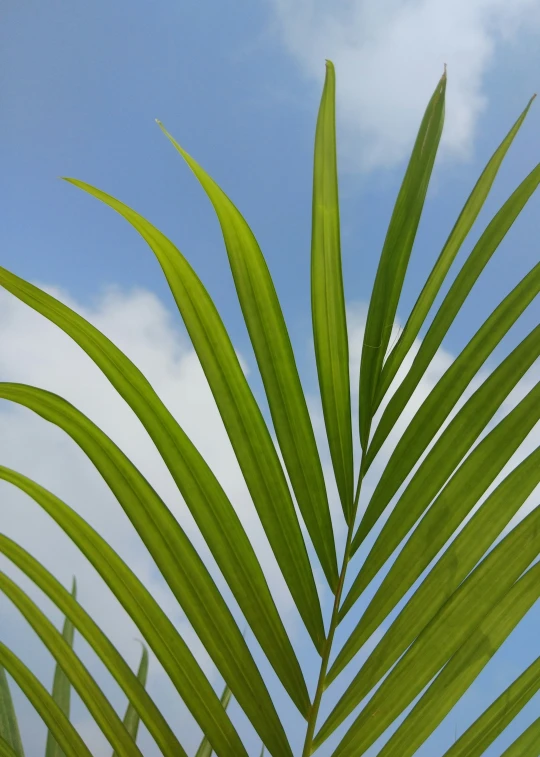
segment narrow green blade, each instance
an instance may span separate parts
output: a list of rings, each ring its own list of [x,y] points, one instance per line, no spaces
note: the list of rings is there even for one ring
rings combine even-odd
[[[335,590],[338,580],[337,562],[332,524],[323,473],[305,397],[302,388],[289,336],[277,294],[266,261],[250,228],[241,214],[228,197],[201,167],[158,122],[162,130],[192,170],[213,205],[221,227],[238,297],[262,378],[277,438],[301,514],[330,587]]]
[[[526,669],[460,737],[442,757],[481,757],[487,749],[512,721],[521,710],[540,689],[540,656]]]
[[[14,750],[17,757],[24,757],[24,751],[21,739],[16,713],[14,708],[9,685],[5,670],[0,663],[0,735],[11,749]]]
[[[19,757],[19,754],[16,752],[14,750],[7,741],[5,741],[0,735],[0,757]]]
[[[248,757],[234,728],[226,716],[218,699],[193,655],[171,622],[149,592],[128,567],[100,536],[79,516],[67,505],[45,489],[24,476],[4,467],[0,467],[0,477],[16,486],[35,500],[65,532],[92,564],[137,626],[200,727],[210,736],[215,749],[220,757]]]
[[[46,617],[29,598],[10,578],[0,572],[0,589],[19,610],[61,667],[69,682],[77,692],[98,726],[112,746],[117,750],[119,757],[142,757],[142,754],[132,739],[114,710],[95,681],[69,645]],[[63,698],[58,697],[55,701],[62,712],[66,702],[65,693]],[[64,691],[68,687],[63,685]],[[62,748],[55,743],[58,749]]]
[[[439,381],[418,410],[402,437],[409,446],[399,442],[388,464],[397,466],[394,470],[400,481],[398,488],[408,473],[403,477],[404,471],[410,471],[434,437],[478,370],[526,308],[535,298],[540,290],[540,264],[537,264],[499,305],[482,326]],[[406,455],[406,463],[402,461]]]
[[[52,697],[69,720],[70,712],[71,686],[68,678],[57,662],[55,669],[52,692],[51,693]],[[64,754],[51,733],[48,731],[46,746],[45,757],[64,757]],[[74,636],[74,628],[69,618],[65,618],[62,634],[64,640],[70,648],[73,648]],[[76,580],[74,576],[72,586],[72,596],[76,601]]]
[[[40,682],[13,652],[0,641],[0,665],[6,669],[33,706],[53,735],[67,757],[93,757],[88,749],[69,721]]]
[[[379,422],[368,453],[366,465],[370,464],[400,416],[436,353],[451,325],[480,275],[508,231],[540,183],[540,165],[538,165],[520,185],[497,213],[484,232],[463,266],[442,303],[427,333],[423,339],[419,350],[408,373],[390,400]],[[490,354],[491,338],[479,353],[484,359]],[[445,405],[446,409],[454,406],[449,399],[461,396],[455,388]],[[477,364],[479,368],[483,361],[478,364],[478,359],[471,363],[471,367]],[[465,377],[459,383],[460,388],[465,381]],[[467,373],[468,382],[473,376]]]
[[[0,397],[27,407],[64,430],[79,445],[101,474],[134,526],[200,639],[242,708],[265,743],[274,745],[276,751],[290,749],[284,732],[261,675],[227,605],[201,559],[178,522],[149,483],[110,438],[74,407],[57,395],[32,387],[22,385],[2,383],[0,387]]]
[[[134,742],[136,742],[140,721],[140,715],[131,701],[129,701],[123,721],[124,725]],[[137,678],[142,687],[146,686],[149,662],[148,652],[144,644],[137,674]],[[115,751],[112,757],[119,757],[118,753]]]
[[[490,191],[504,158],[524,120],[534,99],[533,95],[527,106],[489,161],[466,202],[447,240],[441,253],[430,274],[398,340],[383,367],[375,405],[376,408],[390,386],[419,332],[450,268],[465,239],[468,235],[479,214]]]
[[[406,172],[394,208],[381,255],[368,311],[360,369],[360,437],[363,450],[367,450],[377,388],[407,268],[419,223],[443,127],[446,80],[446,71],[437,86],[425,112]]]
[[[467,401],[441,434],[413,476],[400,498],[400,507],[404,513],[409,506],[418,506],[417,512],[422,512],[436,495],[497,411],[502,403],[540,354],[540,326],[537,326],[502,362]],[[428,444],[440,429],[440,421],[437,414],[426,418],[418,413],[405,432],[393,453],[379,481],[353,540],[353,552],[357,549],[392,499]],[[419,417],[423,422],[423,426],[418,426]]]
[[[501,757],[539,757],[540,753],[540,718],[537,718],[521,735],[518,739],[505,750]]]
[[[412,757],[466,692],[484,668],[539,598],[540,594],[540,564],[538,563],[518,580],[498,605],[488,614],[446,665],[397,730],[379,753],[378,757]]]
[[[348,341],[341,255],[335,116],[335,73],[333,64],[327,60],[325,82],[318,115],[315,139],[312,214],[311,270],[311,296],[313,331],[316,361],[323,413],[330,452],[338,490],[346,522],[351,523],[354,496],[352,431]]]
[[[195,757],[211,757],[212,751],[212,747],[207,737],[204,736],[198,749],[196,753]],[[226,711],[230,701],[232,695],[230,689],[225,684],[222,694],[220,702]]]
[[[160,232],[140,215],[112,197],[89,185],[74,179],[67,180],[107,204],[125,218],[147,242],[159,261],[202,366],[215,399],[253,501],[274,553],[300,614],[317,649],[321,652],[325,637],[321,608],[310,562],[288,485],[273,442],[256,401],[244,375],[236,353],[221,319],[209,295],[189,264],[176,247]],[[241,703],[232,686],[234,697]]]
[[[334,753],[334,757],[350,757],[363,754],[415,698],[459,648],[483,619],[502,599],[514,583],[540,552],[540,508],[536,508],[494,548],[458,588],[430,621],[392,670],[356,719]],[[322,727],[315,740],[315,746],[319,746],[359,704],[379,679],[377,667],[386,665],[379,644],[355,677]]]
[[[480,499],[540,419],[540,382],[526,396],[471,452],[431,505],[419,499],[411,507],[410,500],[403,500],[408,506],[404,508],[399,500],[364,563],[347,597],[341,618],[360,593],[369,583],[417,521],[429,505],[427,512],[393,563],[391,568],[363,616],[362,622],[377,627],[407,592]]]
[[[87,321],[58,300],[6,270],[0,267],[0,285],[62,329],[88,354],[139,418],[165,462],[250,627],[285,688],[301,712],[306,715],[309,705],[309,695],[300,667],[276,607],[257,557],[236,512],[214,474],[141,372],[109,339]]]
[[[540,446],[520,463],[494,490],[432,568],[423,582],[416,590],[381,640],[379,660],[384,660],[384,666],[377,671],[381,678],[406,649],[483,556],[540,482]],[[379,612],[370,605],[336,658],[327,676],[328,683],[334,680],[361,648],[379,626],[385,612]],[[459,511],[462,503],[458,499],[445,509],[441,508],[436,526],[432,525],[431,538],[438,539],[438,529],[446,530],[446,517],[450,520],[454,517],[454,508]],[[392,565],[389,589],[392,598],[395,584],[399,584],[399,574]],[[419,528],[427,539],[422,546],[418,546],[420,560],[426,550],[431,548],[422,521]],[[405,548],[412,557],[415,551],[408,549],[409,541]],[[381,591],[380,600],[384,608],[384,595]],[[410,539],[415,539],[416,530]]]
[[[20,546],[4,535],[0,535],[0,553],[6,557],[43,591],[46,596],[70,619],[76,629],[87,642],[120,686],[141,717],[164,757],[187,757],[175,735],[141,683],[115,647],[91,618],[54,577],[34,558]],[[20,478],[13,472],[0,470],[0,477],[17,484],[29,494],[34,490],[31,483]],[[41,497],[47,511],[54,517],[54,501],[51,509],[47,510],[47,491],[36,488],[35,497]],[[117,568],[117,575],[122,577],[122,564],[118,557],[109,562],[113,570]],[[137,589],[136,582],[130,582],[128,570],[126,584],[134,593]],[[147,618],[152,618],[151,605],[147,613]],[[190,672],[189,659],[185,669]],[[129,612],[129,603],[125,603],[124,607]],[[106,552],[101,552],[102,557],[108,558]],[[181,651],[177,654],[182,661]],[[162,636],[167,629],[164,625]],[[102,577],[106,578],[106,573],[101,573]],[[213,702],[208,702],[210,710]],[[92,557],[91,552],[86,555]],[[201,679],[205,680],[199,672]]]

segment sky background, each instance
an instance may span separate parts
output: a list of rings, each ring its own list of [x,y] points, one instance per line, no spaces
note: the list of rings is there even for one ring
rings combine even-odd
[[[2,266],[58,295],[109,335],[146,374],[215,471],[257,542],[271,585],[299,654],[309,668],[314,660],[290,599],[279,580],[200,368],[187,339],[161,271],[148,247],[120,217],[57,177],[70,175],[95,185],[141,212],[177,244],[201,277],[220,312],[265,413],[264,395],[232,282],[217,220],[202,190],[153,121],[157,118],[220,184],[248,220],[266,256],[283,307],[323,455],[333,506],[336,500],[324,439],[312,349],[309,284],[313,139],[326,57],[336,64],[343,270],[350,319],[351,373],[357,376],[365,313],[388,220],[422,112],[444,68],[448,64],[447,116],[442,144],[398,312],[402,324],[482,168],[540,84],[540,1],[458,0],[388,0],[384,2],[300,0],[146,2],[28,2],[0,4],[0,130],[2,222],[0,228]],[[121,445],[170,505],[211,564],[190,517],[146,435],[91,362],[64,335],[4,292],[0,292],[0,380],[22,381],[55,391],[73,402]],[[60,495],[104,534],[159,597],[186,634],[218,689],[222,685],[121,511],[94,469],[66,436],[31,413],[1,403],[0,462],[26,474]],[[134,630],[87,565],[34,504],[2,484],[2,530],[25,545],[67,585],[76,571],[83,605],[97,617],[134,666],[139,653]],[[538,260],[538,198],[534,196],[494,256],[454,324],[411,406],[411,412],[493,309]],[[417,754],[436,757],[537,656],[539,609],[534,609],[452,714]],[[455,273],[490,218],[540,159],[540,114],[535,103],[513,146],[484,208],[453,269]],[[0,634],[49,686],[53,664],[6,600],[0,600]],[[200,735],[153,661],[149,689],[175,722],[187,750],[194,753]],[[28,704],[16,693],[28,757],[43,755],[44,730]],[[492,356],[491,368],[539,321],[535,302]],[[486,755],[497,756],[538,713],[540,700],[536,697]],[[73,716],[97,756],[111,751],[75,697]],[[294,746],[298,747],[301,723],[288,708],[271,673],[267,674]],[[76,647],[121,711],[125,702],[79,639]],[[250,754],[258,754],[258,740],[233,707]],[[158,754],[144,732],[140,741],[145,755]],[[44,599],[38,601],[57,623],[61,619]],[[18,573],[2,560],[2,568],[15,577]],[[526,444],[537,446],[537,430]]]

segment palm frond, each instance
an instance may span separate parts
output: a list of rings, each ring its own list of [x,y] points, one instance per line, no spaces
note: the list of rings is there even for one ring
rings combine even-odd
[[[57,662],[52,697],[13,652],[0,642],[0,756],[24,757],[5,670],[29,699],[49,730],[47,757],[91,757],[68,716],[71,686],[76,690],[118,757],[142,755],[136,739],[141,721],[165,757],[188,757],[169,722],[146,689],[149,646],[204,736],[195,757],[248,757],[240,710],[262,743],[261,756],[292,757],[298,739],[278,713],[281,696],[306,723],[301,757],[308,757],[334,734],[339,740],[332,757],[361,757],[397,722],[379,757],[412,757],[438,728],[537,601],[540,593],[540,507],[534,505],[515,527],[508,529],[540,482],[540,446],[512,466],[512,461],[540,419],[540,384],[534,384],[511,410],[499,418],[511,394],[540,355],[540,326],[533,328],[468,396],[472,383],[540,291],[540,264],[535,265],[490,314],[414,413],[386,462],[384,448],[469,295],[540,182],[540,166],[533,168],[488,224],[452,283],[446,281],[453,263],[485,203],[503,161],[530,108],[530,102],[492,156],[465,203],[392,351],[389,344],[445,121],[446,71],[437,85],[423,117],[388,228],[369,305],[360,366],[359,409],[360,460],[355,461],[349,373],[349,344],[341,254],[335,109],[335,70],[328,61],[315,134],[311,254],[311,301],[316,367],[328,447],[346,531],[345,544],[337,544],[323,467],[282,308],[266,261],[246,219],[212,178],[160,124],[207,194],[220,224],[230,268],[268,402],[273,429],[265,421],[219,313],[198,275],[174,244],[141,215],[108,194],[80,180],[67,180],[122,215],[147,242],[163,271],[213,395],[258,517],[311,642],[298,656],[273,598],[256,549],[216,476],[140,370],[105,335],[63,303],[1,267],[0,285],[64,331],[94,362],[146,429],[189,509],[238,607],[232,609],[177,518],[123,451],[87,417],[60,396],[26,384],[0,383],[0,398],[25,407],[65,432],[89,458],[125,513],[225,683],[221,700],[175,625],[148,590],[102,536],[55,495],[16,471],[0,466],[0,479],[26,493],[81,551],[138,628],[144,641],[139,670],[134,673],[109,639],[69,592],[24,548],[2,533],[0,553],[37,586],[66,618],[61,634],[12,578],[0,572],[0,589],[15,605]],[[540,668],[536,659],[446,752],[446,757],[474,757],[483,753],[540,688]],[[74,630],[83,637],[127,696],[128,703],[123,722],[72,648]],[[505,753],[509,757],[538,754],[539,725],[536,720]],[[336,652],[336,630],[384,571],[388,570]],[[350,682],[337,692],[339,679],[376,632],[381,637]],[[450,284],[407,371],[404,363],[444,284]],[[362,483],[376,458],[382,470],[368,501],[363,503]],[[240,632],[241,613],[266,659],[261,665]],[[318,717],[327,687],[337,689],[336,704],[321,726]],[[373,544],[352,576],[351,560],[370,536]],[[319,592],[311,546],[327,581]],[[272,668],[277,680],[266,680],[266,668]],[[317,684],[308,691],[308,672]],[[231,696],[239,706],[227,710]]]
[[[500,757],[537,757],[538,753],[538,745],[540,737],[540,718],[537,718],[520,736],[514,743],[510,745]]]
[[[494,741],[512,721],[521,710],[540,689],[540,656],[507,688],[477,720],[469,727],[443,757],[480,757]]]
[[[212,747],[210,742],[206,736],[204,736],[194,757],[211,757],[212,753]],[[225,711],[226,711],[232,697],[232,693],[227,685],[226,685],[223,690],[220,701]]]
[[[137,738],[141,717],[133,703],[129,701],[124,717],[123,722],[126,730],[135,743]],[[137,679],[140,685],[144,688],[146,685],[149,663],[148,651],[143,644],[141,658],[138,668],[137,675]],[[115,751],[112,757],[119,757],[118,753]]]
[[[52,697],[45,688],[21,660],[0,641],[0,664],[6,669],[34,707],[64,753],[68,757],[93,757],[81,738]]]
[[[71,684],[63,669],[57,661],[55,670],[51,695],[62,711],[69,720],[70,715],[71,693]],[[52,734],[48,731],[46,746],[45,757],[64,757],[63,753]],[[64,640],[69,647],[73,648],[74,638],[74,627],[70,619],[66,617],[63,624],[62,636]],[[76,600],[77,584],[74,576],[72,584],[72,589],[71,593],[74,600]]]
[[[24,751],[21,739],[19,727],[8,680],[4,667],[0,663],[0,736],[4,745],[5,750],[10,750],[18,757],[24,757]]]

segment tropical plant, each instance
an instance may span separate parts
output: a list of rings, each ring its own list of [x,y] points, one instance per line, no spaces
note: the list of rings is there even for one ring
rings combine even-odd
[[[329,450],[347,535],[344,546],[336,544],[321,461],[282,310],[265,260],[246,221],[221,189],[159,124],[206,191],[219,220],[236,289],[261,376],[277,441],[276,446],[217,310],[197,274],[173,243],[138,213],[102,191],[75,179],[67,180],[105,203],[126,219],[148,243],[164,273],[209,384],[264,531],[317,655],[318,679],[312,692],[271,595],[256,553],[233,506],[210,468],[136,366],[106,337],[69,307],[5,269],[0,269],[0,285],[65,331],[90,356],[147,429],[191,512],[249,628],[291,702],[305,720],[301,757],[313,754],[372,693],[341,734],[334,757],[362,756],[393,724],[399,724],[380,751],[381,757],[412,756],[452,709],[540,595],[540,508],[534,508],[511,529],[506,528],[540,482],[540,448],[533,451],[500,480],[510,459],[540,418],[540,385],[536,385],[496,424],[501,405],[540,354],[540,327],[535,327],[481,383],[476,379],[480,369],[540,290],[540,263],[501,302],[442,376],[406,426],[367,502],[360,507],[362,482],[400,418],[476,281],[540,181],[540,165],[526,177],[486,227],[436,309],[414,356],[408,358],[462,245],[482,209],[503,160],[527,113],[530,103],[495,152],[469,196],[393,348],[391,334],[443,127],[447,72],[442,76],[426,109],[389,224],[369,306],[360,367],[359,404],[360,460],[354,460],[348,337],[341,259],[335,124],[335,73],[328,61],[315,138],[311,267],[312,320],[317,372]],[[151,594],[101,536],[54,494],[15,471],[0,467],[0,477],[33,497],[87,557],[139,629],[205,736],[198,755],[246,757],[246,747],[225,706],[232,695],[272,757],[288,757],[294,754],[269,689],[233,614],[182,527],[140,471],[98,427],[62,397],[28,385],[0,383],[0,398],[25,406],[62,429],[82,448],[117,498],[226,684],[221,702],[185,641]],[[119,756],[140,756],[134,724],[141,719],[165,757],[186,755],[171,727],[145,688],[146,660],[137,676],[83,608],[22,546],[1,535],[0,550],[48,596],[95,651],[126,694],[130,704],[123,723],[64,638],[13,581],[2,575],[0,586],[37,632]],[[540,687],[540,657],[446,751],[447,757],[474,757],[483,753]],[[65,680],[50,696],[25,665],[5,646],[0,644],[0,662],[30,700],[66,757],[90,754],[67,717]],[[378,629],[381,637],[322,724],[318,717],[323,695]],[[0,691],[1,755],[23,755],[5,683]],[[388,571],[341,649],[334,650],[335,631],[382,570]],[[506,754],[538,755],[538,720]],[[332,598],[326,623],[314,573],[318,561]],[[372,542],[358,572],[348,576],[349,562],[369,536]],[[389,622],[388,617],[401,601],[401,611]]]

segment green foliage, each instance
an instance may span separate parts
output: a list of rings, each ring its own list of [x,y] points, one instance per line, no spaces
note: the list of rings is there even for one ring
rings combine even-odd
[[[71,691],[71,687],[69,679],[57,661],[54,676],[52,692],[52,697],[68,719],[70,715]],[[64,757],[63,753],[51,732],[48,731],[45,757]],[[62,634],[63,639],[69,647],[73,648],[74,638],[74,626],[70,619],[66,617],[64,622]],[[74,600],[76,599],[76,581],[73,577],[72,590],[71,594]]]
[[[175,245],[141,215],[106,193],[74,178],[67,180],[119,213],[145,239],[161,267],[206,376],[261,523],[312,644],[319,678],[312,692],[275,605],[257,555],[232,504],[202,456],[135,365],[103,334],[63,303],[1,267],[0,285],[63,330],[86,352],[141,421],[172,476],[263,654],[283,687],[283,695],[306,721],[301,757],[308,757],[342,726],[334,757],[361,757],[398,719],[402,722],[379,752],[380,757],[413,756],[457,703],[540,596],[540,508],[535,507],[508,533],[510,522],[540,482],[540,447],[504,476],[505,467],[540,418],[540,384],[533,387],[505,417],[490,427],[508,396],[540,355],[540,326],[533,329],[464,402],[465,393],[495,349],[540,291],[540,264],[536,265],[493,311],[412,416],[385,465],[369,501],[360,503],[363,478],[390,435],[482,272],[540,183],[539,165],[524,179],[488,224],[436,310],[420,346],[398,387],[392,386],[488,196],[500,166],[529,110],[530,102],[489,161],[467,201],[423,287],[394,348],[388,346],[444,126],[446,71],[428,104],[392,214],[370,300],[360,366],[359,411],[360,460],[354,460],[348,337],[341,257],[333,65],[328,61],[315,138],[311,260],[311,297],[315,358],[329,452],[347,534],[340,566],[320,455],[283,313],[265,258],[241,213],[201,166],[160,126],[202,186],[217,215],[240,304],[267,397],[273,429],[265,421],[217,309],[195,271]],[[263,744],[260,756],[293,757],[293,751],[265,679],[225,599],[183,529],[148,481],[111,439],[76,408],[55,394],[23,384],[0,383],[0,398],[28,408],[67,433],[94,464],[136,530],[226,684],[220,699],[172,621],[122,559],[68,504],[18,472],[0,466],[0,478],[24,492],[49,515],[90,562],[136,625],[204,735],[195,757],[248,757],[229,705],[232,696]],[[135,674],[99,627],[67,590],[32,556],[7,536],[0,534],[0,552],[45,593],[66,617],[61,634],[13,580],[0,572],[0,590],[12,601],[57,661],[51,695],[13,652],[0,642],[0,757],[24,757],[6,671],[29,699],[48,728],[46,757],[82,757],[91,755],[69,720],[71,687],[78,693],[118,757],[141,756],[137,741],[141,721],[165,757],[188,757],[170,725],[146,689],[150,653],[145,645]],[[540,688],[538,659],[508,687],[446,753],[447,757],[480,756]],[[122,721],[73,649],[75,629],[86,640],[127,696],[127,710]],[[343,673],[408,593],[407,601],[346,687],[324,723],[317,722],[324,691]],[[335,630],[408,538],[341,650],[334,649]],[[332,609],[326,623],[303,525],[332,595]],[[535,721],[504,754],[538,755],[539,721]],[[345,594],[350,560],[384,515],[388,516]],[[359,713],[356,708],[380,685]],[[271,438],[274,430],[283,463]]]

